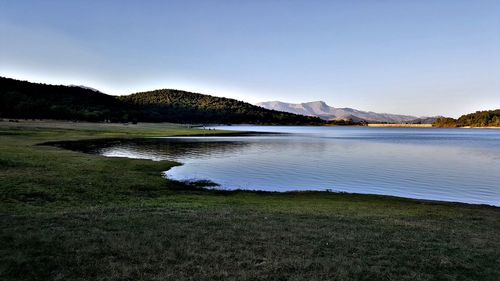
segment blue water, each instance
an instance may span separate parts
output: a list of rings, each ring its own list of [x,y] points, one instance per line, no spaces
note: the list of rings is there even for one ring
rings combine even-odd
[[[488,129],[385,128],[353,127],[248,126],[215,127],[215,128],[247,131],[278,132],[287,134],[238,137],[193,137],[159,138],[147,144],[122,144],[102,148],[99,153],[110,156],[121,156],[159,160],[167,159],[182,162],[182,166],[175,167],[165,172],[165,176],[178,180],[211,180],[225,189],[243,189],[277,191],[306,190],[325,190],[360,193],[392,195],[413,198],[485,204],[500,206],[500,130]]]

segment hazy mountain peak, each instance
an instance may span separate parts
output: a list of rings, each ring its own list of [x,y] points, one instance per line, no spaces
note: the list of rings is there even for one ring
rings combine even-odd
[[[311,116],[317,116],[325,120],[340,119],[351,119],[355,121],[362,121],[396,123],[411,122],[419,118],[415,116],[383,113],[377,113],[368,111],[364,111],[351,108],[336,108],[328,105],[323,101],[316,101],[300,103],[289,103],[278,101],[273,101],[269,102],[261,102],[256,105],[269,109]]]
[[[324,101],[318,100],[320,101],[316,101],[301,103],[304,104],[313,105],[324,106],[328,106]]]

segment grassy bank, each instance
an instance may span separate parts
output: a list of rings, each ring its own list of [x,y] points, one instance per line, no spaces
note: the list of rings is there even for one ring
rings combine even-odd
[[[177,163],[100,157],[35,144],[51,141],[108,137],[127,137],[199,134],[200,130],[162,124],[122,125],[40,122],[0,123],[0,280],[500,280],[500,209],[494,207],[421,201],[382,196],[341,194],[321,192],[285,193],[232,192],[189,190],[184,185],[161,178],[160,173]]]

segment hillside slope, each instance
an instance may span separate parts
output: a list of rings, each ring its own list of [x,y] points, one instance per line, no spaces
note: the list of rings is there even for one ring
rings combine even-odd
[[[163,121],[166,119],[171,122],[183,122],[188,115],[191,121],[197,123],[242,123],[265,124],[318,124],[323,123],[318,117],[305,116],[265,109],[248,103],[232,99],[194,93],[179,90],[165,89],[152,91],[136,93],[128,96],[123,96],[118,98],[123,102],[143,108],[145,113],[145,118],[154,121]]]
[[[127,109],[126,105],[114,97],[102,93],[97,91],[76,86],[51,85],[34,83],[7,78],[0,77],[0,117],[15,118],[38,118],[55,119],[78,120],[92,121],[113,120],[117,120],[121,119]]]
[[[435,127],[500,127],[500,108],[495,110],[483,111],[476,111],[478,112],[463,115],[457,119],[449,118],[438,118],[434,124]]]
[[[105,94],[90,88],[79,86],[69,86],[41,84],[0,77],[0,118],[54,119],[66,120],[126,122],[132,121],[149,122],[204,123],[240,123],[263,124],[320,124],[324,122],[318,118],[304,116],[264,109],[247,103],[231,99],[176,90],[161,90],[139,93],[127,96],[118,97]]]

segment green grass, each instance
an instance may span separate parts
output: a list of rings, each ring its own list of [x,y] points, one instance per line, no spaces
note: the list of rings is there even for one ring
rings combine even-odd
[[[48,122],[0,123],[0,280],[500,280],[500,208],[472,205],[422,201],[382,196],[313,192],[293,193],[233,192],[198,190],[162,178],[160,173],[176,164],[168,161],[158,162],[96,156],[36,144],[49,141],[86,139],[191,134],[204,132],[175,125],[155,124],[124,125]]]

